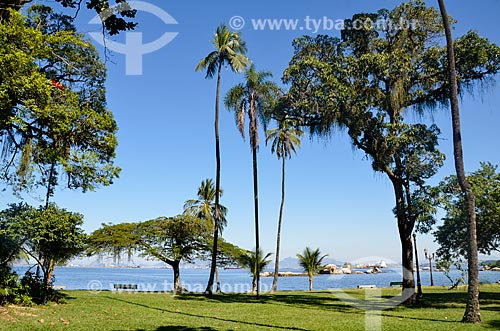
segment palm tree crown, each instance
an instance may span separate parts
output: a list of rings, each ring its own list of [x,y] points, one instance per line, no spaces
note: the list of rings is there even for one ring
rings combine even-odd
[[[271,256],[271,253],[268,253],[264,256],[263,250],[259,248],[258,252],[258,256],[256,259],[256,255],[254,251],[242,254],[239,258],[239,264],[243,267],[249,269],[253,277],[252,283],[253,291],[256,291],[257,287],[257,283],[256,281],[258,276],[271,261],[271,260],[267,259]],[[258,257],[258,263],[256,262]]]
[[[273,253],[267,253],[265,256],[262,250],[263,249],[259,249],[259,260],[258,267],[255,258],[255,252],[251,251],[241,255],[239,259],[239,261],[242,267],[250,269],[250,271],[252,275],[256,275],[257,273],[261,273],[267,265],[272,261],[268,259],[272,254]],[[258,270],[255,269],[256,265]]]
[[[296,255],[299,260],[299,263],[307,273],[309,277],[309,291],[312,291],[312,280],[314,275],[318,273],[322,265],[322,261],[327,255],[320,256],[321,254],[319,248],[313,251],[308,247],[306,247],[302,255],[298,254]]]
[[[303,255],[299,254],[296,255],[299,260],[300,266],[309,274],[313,275],[318,273],[322,265],[322,260],[329,255],[327,254],[321,256],[319,248],[313,251],[308,247],[306,247],[303,253]]]
[[[300,148],[301,142],[300,138],[303,136],[304,132],[301,130],[293,126],[293,120],[286,118],[278,122],[278,127],[266,131],[266,144],[272,141],[271,146],[271,152],[276,154],[278,159],[285,158],[291,158],[292,152],[296,154],[296,149]]]
[[[272,108],[280,93],[278,86],[273,81],[269,80],[272,76],[272,73],[268,71],[257,72],[253,63],[245,73],[245,82],[234,86],[227,94],[225,100],[226,109],[235,111],[236,124],[244,139],[245,137],[245,115],[248,114],[249,125],[250,144],[252,148],[258,148],[259,144],[258,133],[258,119],[266,126],[269,117],[268,113]]]
[[[214,225],[215,205],[214,201],[216,193],[215,187],[212,179],[207,179],[202,181],[197,193],[198,197],[197,199],[187,200],[184,205],[184,214],[199,218],[208,221]],[[227,224],[226,213],[227,215],[227,209],[224,205],[219,205],[219,232],[222,233],[222,231]],[[223,191],[221,188],[220,195],[222,195]]]
[[[238,73],[244,71],[250,61],[244,54],[246,53],[246,43],[242,40],[239,32],[231,32],[226,25],[222,24],[216,30],[212,43],[216,48],[199,62],[195,70],[198,71],[202,69],[206,69],[206,78],[213,78],[220,68],[227,64],[228,64],[231,70]]]

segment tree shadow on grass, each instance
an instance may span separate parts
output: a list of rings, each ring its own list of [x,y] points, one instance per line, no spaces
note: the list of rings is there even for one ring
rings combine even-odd
[[[496,330],[500,330],[500,320],[493,320],[482,324],[488,328],[490,328]]]
[[[295,293],[291,294],[286,294],[286,292],[279,292],[276,294],[261,295],[259,300],[254,295],[240,294],[214,295],[212,299],[208,299],[200,294],[184,294],[175,298],[178,300],[212,300],[223,303],[235,303],[266,304],[279,304],[294,308],[331,311],[344,314],[365,315],[367,311],[382,311],[381,316],[392,318],[402,318],[447,323],[456,323],[456,321],[449,320],[445,321],[430,317],[424,318],[413,318],[405,316],[394,315],[393,313],[384,313],[383,311],[389,311],[401,303],[401,297],[395,296],[383,296],[380,298],[365,298],[365,294],[364,290],[339,291],[349,295],[343,297],[334,291],[332,292],[306,292],[302,294]]]
[[[430,293],[424,293],[423,298],[421,299],[419,304],[413,306],[409,306],[406,308],[425,308],[444,309],[455,308],[458,306],[464,306],[465,309],[467,298],[467,292],[460,292],[448,291],[450,292]],[[500,307],[500,296],[498,292],[480,291],[480,305],[487,310],[498,310]]]
[[[207,298],[202,294],[185,294],[177,296],[175,300],[199,301],[218,302],[216,303],[231,304],[237,303],[244,304],[276,304],[295,308],[332,311],[343,313],[358,314],[364,315],[363,309],[359,309],[354,306],[347,304],[332,294],[327,292],[309,292],[302,294],[286,294],[286,292],[280,292],[277,294],[263,294],[258,298],[252,294],[237,293],[225,294],[216,294],[211,298]]]
[[[155,331],[217,331],[216,329],[209,327],[199,327],[195,328],[191,327],[176,325],[174,326],[162,326],[156,329]],[[135,331],[144,331],[144,329],[139,329]]]
[[[120,299],[115,297],[107,296],[108,299],[142,307],[159,311],[165,313],[170,313],[176,315],[194,317],[202,319],[214,320],[239,324],[243,324],[262,327],[266,327],[271,329],[282,330],[286,330],[309,331],[302,328],[297,327],[293,327],[274,325],[262,323],[250,322],[232,319],[213,316],[202,315],[189,313],[166,309],[165,308],[153,307],[139,303],[127,300]],[[163,328],[168,328],[168,326],[165,326],[158,329],[159,330],[177,330],[175,329],[160,329]],[[180,329],[183,330],[208,330],[206,329]]]

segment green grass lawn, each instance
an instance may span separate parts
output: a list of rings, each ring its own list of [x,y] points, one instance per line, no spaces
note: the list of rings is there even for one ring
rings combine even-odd
[[[418,307],[406,307],[398,306],[391,309],[387,298],[398,295],[399,289],[382,289],[382,300],[371,296],[380,290],[349,290],[343,291],[345,298],[339,299],[339,295],[328,291],[316,292],[284,292],[274,295],[262,295],[260,300],[249,294],[229,294],[217,295],[210,299],[194,294],[173,296],[169,294],[161,293],[114,292],[104,291],[96,294],[85,291],[65,291],[66,298],[63,303],[30,308],[12,306],[0,307],[0,330],[155,330],[159,331],[176,330],[192,331],[197,330],[209,331],[214,330],[365,330],[365,310],[375,307],[389,308],[381,312],[381,318],[375,310],[368,313],[369,320],[375,323],[381,319],[382,330],[500,330],[500,285],[483,285],[481,289],[481,311],[483,323],[479,325],[465,325],[459,322],[464,311],[466,293],[464,288],[450,292],[445,288],[424,288],[424,298]]]

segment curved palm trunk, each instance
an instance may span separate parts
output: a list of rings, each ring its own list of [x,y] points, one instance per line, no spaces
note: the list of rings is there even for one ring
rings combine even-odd
[[[279,216],[277,236],[276,256],[275,259],[275,268],[272,287],[271,289],[271,293],[276,292],[277,288],[278,277],[279,269],[280,247],[281,241],[281,235],[282,219],[284,206],[285,194],[285,166],[286,158],[283,154],[282,161],[282,181],[281,200]]]
[[[222,293],[221,289],[221,285],[219,275],[218,268],[216,267],[215,275],[216,283],[216,293]]]
[[[220,90],[221,70],[222,66],[220,64],[218,69],[217,84],[216,93],[215,116],[214,128],[215,130],[215,138],[216,160],[216,181],[215,208],[213,244],[212,255],[211,268],[208,283],[205,292],[206,295],[211,296],[213,289],[214,279],[217,263],[217,249],[219,229],[219,209],[220,187],[220,157],[219,134],[219,106]]]
[[[475,197],[471,187],[465,175],[462,145],[460,117],[458,98],[458,91],[453,42],[450,25],[444,2],[443,0],[438,0],[443,22],[447,43],[447,50],[449,70],[450,98],[452,118],[454,158],[457,177],[460,186],[465,195],[465,199],[468,219],[468,282],[468,294],[466,308],[462,321],[470,323],[479,323],[481,320],[480,316],[479,293],[478,264],[478,253],[476,228]]]
[[[255,227],[255,237],[256,243],[255,262],[256,260],[255,270],[257,270],[256,275],[256,291],[257,297],[259,297],[260,289],[260,274],[258,266],[259,260],[259,230],[258,207],[258,192],[257,169],[257,149],[255,145],[252,146],[253,168],[253,174],[254,196],[254,205]]]
[[[311,274],[309,274],[309,291],[312,291],[313,287],[312,288],[313,279],[313,275]]]

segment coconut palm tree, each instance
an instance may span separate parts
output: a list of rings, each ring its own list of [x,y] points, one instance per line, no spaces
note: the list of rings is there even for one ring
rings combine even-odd
[[[258,256],[258,261],[256,258],[256,253],[252,251],[253,252],[249,252],[242,254],[239,258],[239,262],[242,267],[249,269],[253,277],[252,282],[252,291],[255,293],[257,290],[257,279],[266,266],[272,261],[268,259],[272,254],[268,253],[264,256],[263,250],[259,249]],[[259,261],[259,263],[256,262]]]
[[[309,291],[312,291],[313,276],[318,273],[322,265],[322,261],[327,255],[320,256],[321,254],[319,248],[313,251],[308,247],[306,247],[302,255],[298,254],[296,255],[299,260],[299,264],[301,265],[308,275],[309,279]]]
[[[215,203],[214,203],[216,192],[214,185],[213,180],[209,178],[201,182],[197,195],[197,199],[187,200],[184,205],[184,214],[202,219],[207,221],[214,225],[215,225],[214,219],[215,211]],[[227,208],[224,206],[219,204],[219,219],[218,226],[219,234],[222,234],[223,229],[227,225],[227,221],[226,217],[227,213]],[[222,196],[224,190],[220,189],[220,195]]]
[[[215,203],[214,203],[216,192],[213,181],[212,179],[205,179],[201,184],[198,190],[198,199],[187,200],[184,205],[184,214],[200,218],[209,222],[213,226],[215,226]],[[224,228],[227,224],[226,214],[227,216],[227,208],[219,203],[219,211],[218,234],[221,235]],[[217,285],[216,290],[217,294],[221,292],[218,270],[216,267],[215,276]],[[220,195],[222,196],[224,190],[220,189]]]
[[[476,226],[475,197],[471,186],[466,177],[464,167],[461,132],[457,79],[455,61],[453,42],[448,14],[443,0],[438,0],[447,42],[447,50],[449,78],[451,112],[452,114],[452,125],[454,156],[457,179],[461,188],[465,195],[465,199],[468,218],[468,239],[469,245],[467,254],[468,258],[468,295],[466,309],[462,321],[472,323],[480,323],[479,286],[478,263],[478,255]]]
[[[273,75],[269,72],[265,71],[259,72],[255,70],[255,66],[253,64],[245,73],[245,82],[237,85],[230,89],[227,94],[225,100],[226,109],[235,111],[236,123],[238,128],[244,139],[245,137],[245,117],[248,116],[249,126],[250,146],[252,150],[253,170],[254,202],[255,232],[256,248],[255,253],[257,262],[259,259],[259,230],[258,207],[257,161],[257,152],[259,145],[258,124],[260,119],[265,125],[267,121],[267,116],[275,102],[280,92],[278,86],[273,82],[269,80]],[[259,296],[259,289],[260,277],[257,273],[257,296]]]
[[[293,126],[293,122],[288,118],[286,117],[278,121],[278,126],[277,128],[266,131],[266,144],[271,142],[271,152],[276,154],[277,158],[282,160],[281,202],[280,207],[278,224],[277,237],[275,260],[275,268],[273,282],[271,289],[271,293],[277,291],[277,286],[279,267],[281,236],[281,232],[285,195],[285,167],[287,158],[291,158],[292,152],[296,154],[296,149],[300,147],[301,142],[300,139],[303,135],[303,131]]]
[[[216,267],[217,249],[219,226],[219,217],[218,213],[220,185],[220,158],[219,135],[219,107],[220,89],[221,73],[222,67],[227,65],[233,72],[239,73],[244,71],[250,61],[244,54],[246,53],[246,47],[245,43],[241,38],[239,32],[231,32],[226,25],[222,24],[217,28],[212,42],[215,49],[200,61],[196,67],[196,71],[206,69],[206,74],[205,78],[212,78],[217,75],[214,130],[215,134],[216,174],[216,183],[215,206],[214,239],[210,275],[205,293],[212,296],[212,291]]]

